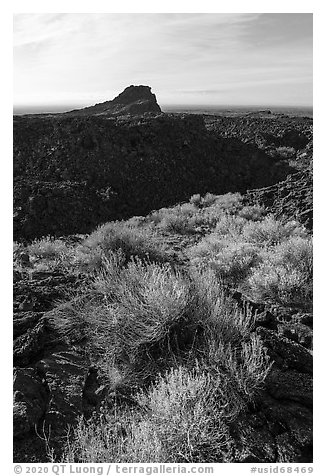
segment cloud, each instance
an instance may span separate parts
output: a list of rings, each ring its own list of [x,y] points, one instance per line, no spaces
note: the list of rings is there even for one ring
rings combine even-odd
[[[289,18],[284,18],[283,14],[211,14],[207,13],[185,14],[135,14],[20,14],[15,16],[14,35],[15,93],[16,97],[40,96],[58,98],[67,96],[111,99],[106,95],[119,93],[128,84],[150,84],[158,97],[166,98],[174,96],[177,103],[180,94],[201,100],[205,97],[210,100],[221,92],[235,91],[244,94],[245,88],[253,97],[255,84],[266,88],[266,96],[270,96],[270,85],[299,84],[298,78],[305,78],[309,83],[312,73],[312,49],[311,42],[312,26],[309,18],[291,14]],[[311,85],[307,83],[300,97],[310,97]],[[299,25],[303,35],[298,34]]]

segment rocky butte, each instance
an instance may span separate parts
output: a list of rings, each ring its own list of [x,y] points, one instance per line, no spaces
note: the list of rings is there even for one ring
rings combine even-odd
[[[76,110],[66,113],[66,115],[77,115],[81,116],[86,115],[110,115],[114,116],[130,114],[133,115],[137,115],[147,113],[161,113],[161,109],[156,100],[156,96],[151,91],[151,87],[142,85],[136,86],[132,85],[128,87],[114,99],[110,101],[106,101],[80,110]]]

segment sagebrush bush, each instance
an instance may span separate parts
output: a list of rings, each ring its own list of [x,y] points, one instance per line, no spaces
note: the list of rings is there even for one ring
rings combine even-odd
[[[272,215],[266,216],[260,216],[260,208],[250,207],[243,214],[231,215],[224,215],[217,223],[213,233],[208,234],[196,245],[188,249],[187,254],[192,264],[200,268],[210,267],[225,283],[234,287],[238,286],[250,292],[253,297],[286,303],[294,302],[303,303],[306,298],[310,301],[312,281],[311,273],[302,271],[300,266],[311,267],[311,243],[307,230],[296,221],[285,222],[275,219]],[[298,295],[306,289],[301,299]],[[253,214],[254,220],[247,218]]]
[[[51,237],[47,237],[39,240],[35,240],[30,244],[28,245],[27,249],[30,255],[36,259],[43,258],[53,259],[57,258],[60,259],[62,255],[67,254],[68,248],[66,244],[63,240],[59,239],[55,239]]]
[[[242,206],[242,197],[240,193],[228,193],[223,195],[215,196],[214,201],[211,194],[206,194],[203,200],[204,205],[208,206],[213,205],[221,211],[231,214],[233,214],[239,210]]]
[[[285,240],[295,236],[306,237],[307,233],[306,229],[295,220],[284,223],[281,221],[276,219],[272,216],[267,216],[262,221],[256,222],[249,222],[244,225],[242,232],[243,238],[249,242],[261,244],[267,246],[278,244]]]
[[[193,233],[197,225],[197,216],[198,210],[196,206],[192,203],[187,203],[179,205],[172,208],[163,208],[157,211],[153,212],[150,216],[150,220],[161,230],[167,232],[173,233],[184,234]]]
[[[198,323],[201,327],[206,341],[212,339],[217,342],[228,343],[234,344],[247,338],[250,330],[251,322],[249,315],[245,315],[238,310],[234,301],[226,294],[225,287],[216,273],[211,269],[193,269],[191,274],[192,278],[192,294],[194,297],[192,313],[194,322]]]
[[[189,224],[189,218],[187,215],[170,213],[160,219],[159,228],[165,231],[173,233],[180,233],[178,234],[191,233],[192,229]]]
[[[213,233],[204,238],[203,240],[189,250],[188,253],[193,264],[199,267],[208,267],[214,270],[217,276],[230,285],[235,286],[242,282],[248,275],[253,267],[257,265],[261,260],[259,247],[253,244],[248,243],[235,239],[229,239],[223,230],[222,234],[218,233]]]
[[[230,345],[224,345],[211,340],[208,352],[201,361],[197,360],[192,368],[181,365],[170,369],[158,376],[148,388],[139,390],[132,399],[137,405],[132,408],[105,407],[98,418],[87,423],[81,421],[74,433],[74,440],[67,445],[64,454],[64,461],[75,462],[143,462],[147,463],[174,462],[232,462],[232,439],[229,426],[254,398],[262,387],[270,368],[267,357],[258,338],[253,337],[247,342],[242,344],[241,349],[232,349]]]
[[[267,301],[278,302],[284,305],[311,307],[312,303],[312,294],[313,262],[312,239],[296,236],[284,242],[269,249],[263,255],[264,260],[252,273],[248,280],[248,288],[255,299],[262,301]]]
[[[76,337],[85,339],[85,351],[89,352],[99,371],[99,376],[110,388],[129,396],[132,406],[120,406],[111,401],[98,415],[88,422],[81,422],[75,431],[73,440],[65,448],[64,461],[93,462],[209,462],[232,461],[232,439],[229,426],[255,397],[262,387],[269,369],[268,359],[259,340],[251,336],[252,317],[237,310],[235,304],[225,293],[223,284],[212,270],[191,268],[185,275],[167,263],[149,263],[133,257],[126,263],[122,251],[110,253],[103,261],[104,266],[95,274],[91,286],[86,289],[84,299],[53,313],[53,322],[59,332],[73,343]]]
[[[215,226],[218,221],[226,214],[231,215],[237,212],[242,206],[242,199],[241,195],[237,193],[233,194],[231,193],[219,196],[208,193],[203,197],[198,194],[192,196],[189,202],[169,208],[163,208],[153,212],[148,216],[147,221],[155,225],[161,230],[172,233],[185,234],[189,234],[196,233],[200,227],[207,227],[211,228]]]
[[[208,351],[206,359],[206,364],[210,371],[214,373],[214,369],[224,369],[221,373],[221,378],[223,381],[223,390],[227,395],[226,399],[230,410],[230,415],[236,416],[247,403],[253,399],[262,388],[271,366],[269,359],[263,346],[259,338],[254,334],[248,334],[247,338],[238,341],[238,346],[233,342],[226,343],[217,340],[212,334],[208,342]]]
[[[194,359],[206,338],[213,333],[217,341],[226,342],[237,342],[247,336],[249,320],[236,310],[235,303],[225,295],[221,282],[212,270],[193,270],[187,277],[167,263],[159,264],[142,262],[139,258],[133,258],[126,264],[122,253],[111,253],[110,257],[104,259],[101,270],[97,271],[91,283],[85,288],[84,295],[67,303],[53,311],[53,322],[59,333],[66,339],[71,337],[72,341],[85,338],[88,342],[87,346],[95,359],[100,359],[107,370],[118,362],[122,365],[132,367],[136,372],[146,370],[148,377],[159,368],[165,368],[188,352],[188,359]]]
[[[227,238],[236,241],[238,241],[244,227],[248,223],[246,219],[242,217],[236,216],[223,215],[216,225],[214,232],[216,236],[225,237],[229,237]]]
[[[201,199],[202,206],[207,207],[208,207],[214,204],[216,201],[218,197],[218,196],[211,193],[206,193]]]
[[[140,462],[144,463],[211,462],[227,460],[230,439],[225,416],[226,412],[224,402],[217,390],[218,382],[210,375],[197,369],[190,370],[181,366],[167,372],[158,378],[150,388],[135,395],[135,399],[138,403],[138,408],[131,411],[127,409],[111,411],[109,409],[103,412],[102,421],[80,422],[75,431],[73,441],[67,444],[63,459],[67,462]]]
[[[226,423],[229,416],[226,403],[227,398],[220,386],[221,382],[218,375],[214,376],[197,366],[190,370],[182,366],[171,370],[160,376],[153,386],[145,392],[138,394],[137,399],[141,406],[146,409],[149,426],[159,442],[166,462],[179,462],[222,461],[227,458],[228,448],[230,437]]]
[[[238,216],[247,220],[254,221],[260,221],[265,217],[267,213],[266,209],[262,206],[258,205],[250,205],[252,206],[247,205],[242,208],[238,211]]]
[[[201,198],[200,194],[195,194],[191,196],[189,202],[197,207],[200,207],[201,205]]]
[[[227,283],[235,286],[243,281],[249,274],[251,270],[261,262],[261,258],[259,254],[259,248],[247,243],[233,244],[231,243],[228,247],[210,259],[210,266],[216,273],[219,276]]]
[[[114,222],[101,226],[86,239],[83,244],[84,248],[88,249],[95,253],[98,251],[104,256],[109,252],[121,250],[128,261],[133,256],[137,256],[144,260],[159,262],[169,261],[170,257],[165,251],[163,243],[158,237],[148,234],[148,231],[138,228],[134,228],[124,223]]]
[[[290,159],[295,157],[296,155],[296,151],[293,147],[281,146],[275,149],[276,154],[284,159]]]
[[[185,317],[185,313],[190,302],[189,287],[178,271],[173,271],[169,264],[145,264],[135,258],[130,261],[126,267],[117,272],[116,268],[112,268],[111,264],[107,262],[104,270],[95,282],[96,288],[100,290],[107,299],[108,305],[108,312],[114,320],[119,330],[119,340],[128,353],[132,354],[136,353],[140,347],[161,341],[168,336],[170,329]]]
[[[87,346],[93,358],[100,359],[104,374],[118,362],[123,366],[133,368],[135,376],[139,370],[142,375],[138,378],[150,378],[153,371],[150,365],[169,365],[168,352],[173,348],[177,353],[178,345],[184,346],[182,330],[187,328],[192,298],[188,281],[167,263],[156,264],[142,261],[138,258],[133,258],[126,263],[122,252],[112,253],[103,259],[101,269],[96,272],[92,281],[86,290],[84,298],[80,297],[79,302],[73,301],[55,313],[53,321],[58,332],[65,338],[71,335],[75,336],[76,330],[81,329],[80,336],[84,335],[87,328]],[[162,363],[154,361],[160,354],[163,358]],[[180,339],[177,338],[176,333],[180,334]],[[175,358],[171,352],[171,359]]]
[[[151,426],[143,417],[139,410],[124,408],[114,405],[113,410],[104,405],[100,410],[100,414],[96,417],[87,422],[81,418],[73,431],[73,440],[67,440],[60,462],[96,463],[111,462],[120,463],[163,462],[164,460],[160,444],[152,430]]]

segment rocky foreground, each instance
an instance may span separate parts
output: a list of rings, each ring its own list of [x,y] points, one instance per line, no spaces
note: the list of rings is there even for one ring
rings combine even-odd
[[[100,408],[110,391],[103,392],[103,386],[97,378],[97,370],[89,359],[82,344],[68,345],[53,327],[52,312],[60,299],[64,301],[68,291],[78,290],[86,276],[73,277],[60,273],[43,272],[33,273],[26,262],[23,273],[15,276],[14,293],[14,418],[15,462],[47,461],[46,446],[40,437],[36,436],[35,431],[43,438],[47,437],[60,455],[60,447],[65,440],[69,425],[74,426],[81,415],[88,416]],[[256,312],[256,323],[252,332],[260,337],[268,355],[274,363],[265,383],[265,387],[252,407],[237,422],[233,429],[235,440],[239,442],[245,437],[246,454],[241,455],[239,462],[312,462],[312,374],[313,368],[312,351],[312,313],[299,310],[256,304],[238,292],[232,295],[240,310],[248,306]]]

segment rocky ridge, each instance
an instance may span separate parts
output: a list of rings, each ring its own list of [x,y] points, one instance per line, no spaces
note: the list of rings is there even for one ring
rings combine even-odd
[[[205,116],[205,121],[207,129],[223,137],[235,137],[239,138],[246,143],[255,143],[259,148],[267,149],[270,147],[289,147],[298,150],[304,149],[312,141],[313,133],[313,122],[312,118],[306,117],[292,117],[282,114],[263,114],[259,113],[259,115],[255,114],[244,114],[237,117],[211,116]]]
[[[204,194],[208,192],[220,194],[235,191],[244,192],[248,189],[268,186],[285,178],[294,169],[282,161],[277,161],[253,144],[244,144],[240,139],[216,137],[206,130],[203,120],[200,116],[190,115],[186,116],[162,115],[155,117],[112,119],[103,116],[59,117],[14,117],[14,240],[29,239],[49,234],[57,236],[89,232],[97,225],[106,221],[147,214],[152,210],[187,200],[195,193]]]

